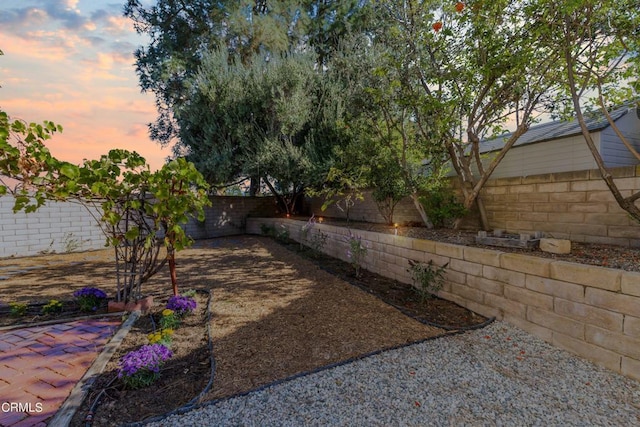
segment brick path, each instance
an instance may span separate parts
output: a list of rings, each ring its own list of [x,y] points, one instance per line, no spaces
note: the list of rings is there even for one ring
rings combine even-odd
[[[68,396],[74,386],[82,377],[120,325],[120,317],[101,319],[88,319],[51,325],[31,327],[0,332],[0,427],[46,426],[46,420],[53,416]]]

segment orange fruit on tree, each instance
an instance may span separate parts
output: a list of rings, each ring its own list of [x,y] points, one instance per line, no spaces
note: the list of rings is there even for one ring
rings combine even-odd
[[[456,11],[460,13],[461,12],[464,10],[465,6],[465,4],[464,3],[459,1],[459,2],[456,3],[455,7]]]
[[[433,30],[436,32],[437,32],[441,29],[443,25],[441,21],[436,21],[432,26]]]

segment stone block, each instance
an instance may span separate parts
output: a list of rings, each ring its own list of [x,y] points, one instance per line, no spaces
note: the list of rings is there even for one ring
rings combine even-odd
[[[584,340],[584,332],[585,328],[584,324],[564,316],[562,316],[548,310],[544,310],[533,307],[527,307],[526,320],[560,333],[566,335],[582,340]]]
[[[525,278],[527,277],[524,273],[518,272],[513,271],[501,268],[493,267],[485,265],[483,268],[483,276],[487,279],[501,282],[515,286],[524,287],[525,285]]]
[[[451,260],[448,266],[449,269],[460,272],[470,275],[475,276],[481,276],[483,267],[481,264],[465,261],[458,259],[451,259]]]
[[[476,289],[474,289],[468,286],[457,284],[451,283],[451,293],[459,296],[467,300],[473,301],[479,303],[483,303],[484,299],[484,293]]]
[[[585,294],[585,302],[591,305],[613,311],[622,314],[640,317],[640,298],[599,289],[587,288]]]
[[[522,318],[508,314],[505,314],[504,319],[507,322],[531,334],[548,342],[552,341],[553,332],[549,329],[528,321]]]
[[[525,318],[527,309],[526,305],[518,302],[509,300],[501,296],[488,293],[485,294],[484,303],[485,305],[499,309],[503,313],[503,317],[508,314],[516,317]]]
[[[631,272],[623,271],[621,279],[621,290],[623,294],[631,295],[640,297],[640,272]]]
[[[466,284],[467,280],[467,275],[464,273],[447,269],[444,273],[444,277],[445,281],[453,283],[464,284]]]
[[[487,279],[482,277],[472,276],[468,275],[467,278],[467,285],[475,289],[477,289],[483,292],[490,293],[498,295],[503,295],[503,291],[504,285],[503,283]]]
[[[586,341],[600,347],[605,348],[640,361],[640,339],[619,333],[613,333],[610,331],[591,325],[587,325],[585,333]]]
[[[539,247],[541,251],[557,254],[569,254],[571,251],[571,240],[548,238],[541,238],[540,240]]]
[[[524,288],[509,286],[504,286],[504,294],[505,298],[527,305],[547,310],[553,310],[554,298],[551,296],[535,292]]]
[[[583,191],[574,192],[554,193],[550,194],[550,202],[560,203],[561,204],[576,203],[585,202],[587,197],[587,193]]]
[[[436,243],[435,241],[426,240],[420,239],[413,239],[412,244],[413,249],[416,250],[431,253],[435,253]]]
[[[572,283],[531,275],[527,275],[525,287],[536,292],[550,295],[568,300],[579,302],[584,302],[584,298],[585,290],[584,286],[579,285]]]
[[[635,359],[623,356],[621,363],[621,373],[624,375],[634,379],[640,381],[640,360]]]
[[[624,316],[624,322],[623,331],[625,335],[627,335],[640,338],[640,318],[626,315],[628,316]]]
[[[554,279],[561,280],[612,291],[620,291],[621,287],[621,271],[619,270],[568,262],[556,261],[551,264],[550,271],[550,277]]]
[[[460,259],[464,259],[464,246],[457,245],[437,242],[435,252],[436,254],[441,256]]]
[[[500,257],[503,252],[487,249],[472,247],[464,247],[464,259],[467,261],[481,264],[485,266],[489,266],[500,267]]]
[[[544,193],[534,192],[532,193],[523,193],[519,194],[518,201],[521,202],[548,202],[549,198],[549,193]]]
[[[511,253],[506,253],[501,256],[501,266],[502,268],[515,271],[544,277],[548,277],[552,261],[548,259],[534,257]]]
[[[554,305],[554,311],[559,314],[589,324],[596,325],[608,330],[616,332],[622,332],[624,316],[622,314],[580,303],[556,298]]]
[[[621,360],[621,356],[614,352],[584,341],[554,331],[552,340],[552,344],[558,347],[585,358],[616,372],[620,372]]]
[[[501,319],[502,315],[501,311],[493,307],[489,307],[489,306],[466,299],[454,293],[450,293],[442,291],[439,291],[439,296],[455,303],[472,311],[482,315],[486,317],[496,317],[497,319]]]

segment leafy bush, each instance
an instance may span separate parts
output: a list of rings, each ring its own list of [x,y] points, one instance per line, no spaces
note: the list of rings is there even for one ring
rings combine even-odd
[[[180,317],[172,310],[167,308],[162,311],[161,317],[159,321],[159,324],[162,329],[174,329],[180,325]]]
[[[411,275],[414,282],[414,288],[420,297],[421,301],[422,302],[433,297],[434,294],[441,290],[444,284],[444,272],[449,263],[447,263],[442,266],[438,266],[434,264],[433,260],[429,260],[428,263],[423,263],[409,259],[409,267],[407,270]]]
[[[50,300],[48,304],[47,304],[42,307],[42,314],[52,314],[59,313],[63,310],[63,305],[60,301],[56,300]]]
[[[275,237],[276,233],[275,227],[270,225],[264,224],[264,223],[260,225],[260,227],[262,235],[268,236],[271,237]]]
[[[462,217],[468,213],[467,209],[463,205],[457,201],[453,191],[448,187],[439,187],[429,191],[427,195],[420,197],[420,201],[423,206],[428,217],[433,223],[435,227],[440,228],[451,225],[451,223],[457,219]]]
[[[328,235],[318,230],[318,233],[313,233],[316,223],[315,217],[313,215],[306,224],[301,227],[300,244],[301,250],[305,243],[309,247],[315,252],[321,252],[325,245],[328,239]]]
[[[19,303],[15,302],[11,302],[9,303],[10,311],[10,315],[13,317],[21,317],[25,315],[27,310],[27,304]]]
[[[159,330],[148,334],[148,339],[150,344],[160,344],[166,347],[170,347],[174,331],[173,329],[161,329]]]

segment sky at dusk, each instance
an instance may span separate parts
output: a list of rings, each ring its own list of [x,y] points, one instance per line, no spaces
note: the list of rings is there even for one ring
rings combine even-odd
[[[159,168],[171,151],[150,140],[146,126],[156,118],[153,94],[141,94],[135,70],[133,53],[138,46],[146,45],[146,38],[136,33],[130,20],[122,16],[124,1],[112,0],[0,0],[0,49],[5,53],[0,58],[0,107],[13,118],[20,118],[30,122],[52,121],[63,126],[65,132],[56,135],[47,144],[53,155],[60,159],[79,164],[85,159],[96,159],[113,147],[136,151],[147,159],[153,170]]]

